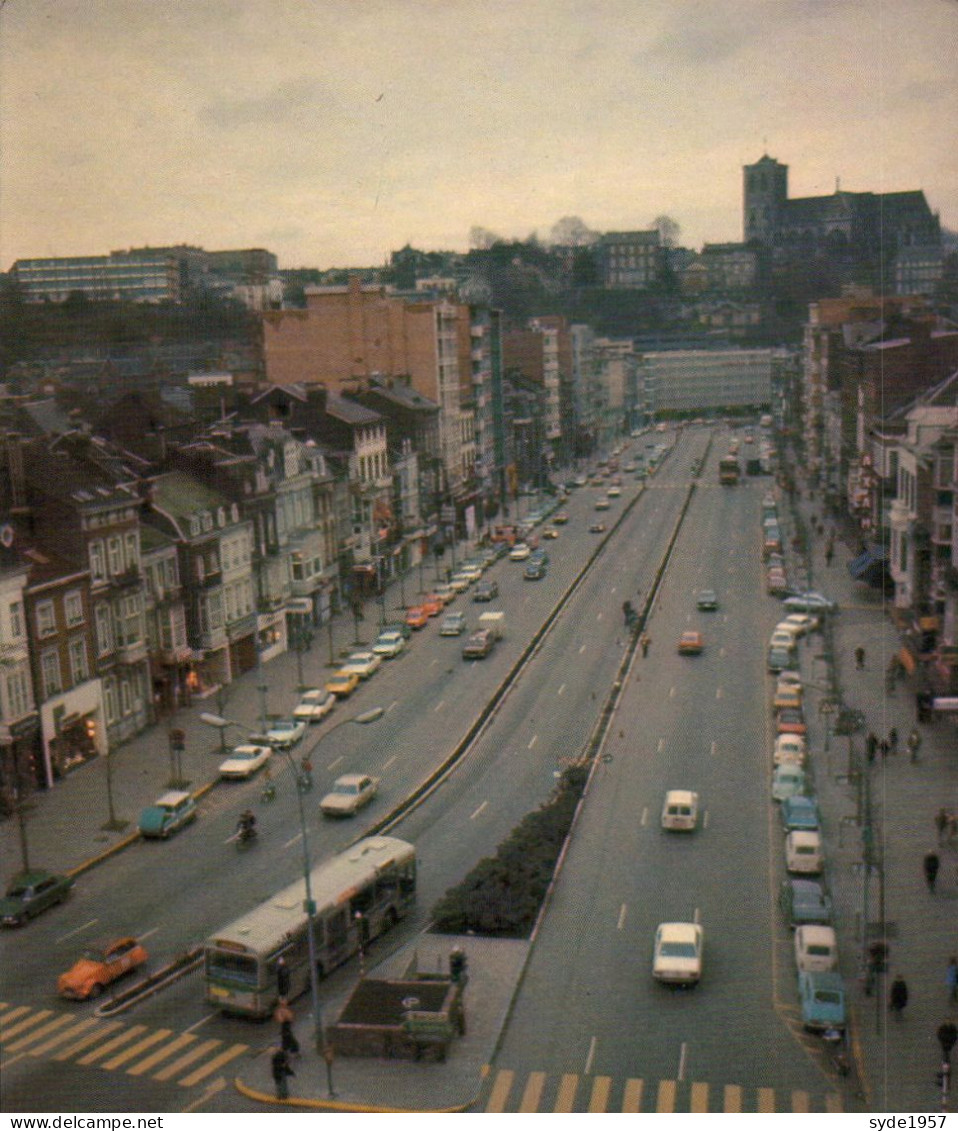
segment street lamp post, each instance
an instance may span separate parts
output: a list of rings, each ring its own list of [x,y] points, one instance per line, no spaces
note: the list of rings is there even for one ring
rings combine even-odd
[[[307,933],[309,960],[311,1003],[314,1026],[314,1044],[316,1051],[326,1058],[329,1095],[333,1095],[331,1060],[327,1053],[323,1017],[319,997],[317,963],[314,933],[314,919],[316,908],[312,897],[311,864],[307,825],[302,791],[295,787],[302,844],[302,858],[304,885],[304,907],[307,917]],[[385,711],[383,707],[375,707],[357,715],[342,719],[328,730],[313,744],[306,757],[311,761],[319,746],[336,731],[350,724],[366,725],[376,721],[384,715]],[[201,721],[222,731],[227,727],[233,726],[249,734],[247,726],[233,720],[204,712],[200,717]],[[280,749],[286,760],[295,783],[297,774],[290,749]]]

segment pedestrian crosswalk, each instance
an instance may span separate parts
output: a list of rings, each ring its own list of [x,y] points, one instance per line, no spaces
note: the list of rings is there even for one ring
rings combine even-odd
[[[250,1050],[247,1044],[200,1038],[189,1032],[176,1033],[172,1030],[91,1017],[80,1018],[74,1013],[40,1009],[0,1002],[0,1068],[21,1057],[47,1058],[110,1071],[121,1071],[132,1077],[145,1077],[189,1087],[202,1082]]]
[[[476,1110],[491,1113],[776,1113],[843,1112],[843,1098],[837,1091],[814,1095],[807,1091],[664,1079],[651,1081],[636,1077],[618,1079],[603,1075],[553,1074],[534,1070],[523,1076],[509,1068],[489,1070]]]

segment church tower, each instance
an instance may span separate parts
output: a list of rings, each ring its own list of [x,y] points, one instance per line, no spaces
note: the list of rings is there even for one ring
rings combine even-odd
[[[770,247],[778,242],[779,227],[788,193],[788,166],[764,154],[757,163],[743,167],[743,229],[745,242],[756,240]]]

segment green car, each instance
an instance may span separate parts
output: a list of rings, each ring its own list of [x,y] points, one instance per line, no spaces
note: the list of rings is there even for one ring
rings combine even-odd
[[[145,838],[165,838],[197,817],[197,809],[195,800],[190,793],[179,791],[170,791],[161,796],[155,803],[142,811],[139,821],[139,832]]]
[[[44,871],[24,872],[15,877],[0,904],[0,923],[9,926],[20,926],[36,915],[67,898],[74,881],[68,876],[52,874]]]

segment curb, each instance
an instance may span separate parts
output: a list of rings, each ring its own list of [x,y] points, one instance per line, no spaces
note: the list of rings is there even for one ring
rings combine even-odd
[[[245,1097],[260,1103],[281,1107],[296,1108],[344,1113],[399,1114],[461,1114],[477,1101],[478,1093],[465,1103],[439,1108],[409,1108],[340,1101],[333,1099],[322,1100],[296,1097],[282,1100],[261,1091],[245,1083],[240,1077],[236,1077],[233,1082],[236,1090]]]

